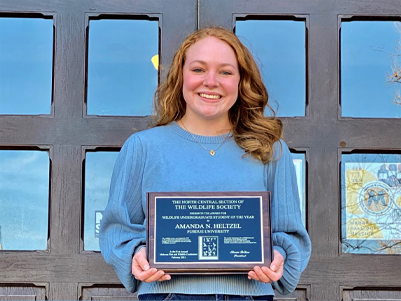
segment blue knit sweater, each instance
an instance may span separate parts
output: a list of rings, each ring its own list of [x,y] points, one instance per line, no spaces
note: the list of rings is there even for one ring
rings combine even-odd
[[[311,249],[310,239],[301,221],[295,171],[291,155],[284,141],[274,144],[274,160],[265,165],[249,156],[243,158],[244,150],[237,145],[232,137],[228,138],[212,157],[191,135],[174,122],[166,126],[158,127],[136,133],[128,139],[121,150],[115,165],[110,188],[109,202],[103,216],[100,231],[100,249],[107,263],[113,267],[124,286],[131,292],[138,291],[138,294],[151,293],[214,294],[247,295],[274,295],[272,285],[248,279],[246,275],[184,276],[173,275],[170,281],[147,283],[137,281],[131,273],[132,257],[140,245],[146,244],[146,192],[191,191],[271,191],[272,206],[271,211],[273,238],[273,247],[281,253],[285,259],[283,278],[272,284],[280,293],[285,294],[294,290],[309,260]],[[215,149],[224,141],[226,135],[206,137],[194,135],[206,148]]]

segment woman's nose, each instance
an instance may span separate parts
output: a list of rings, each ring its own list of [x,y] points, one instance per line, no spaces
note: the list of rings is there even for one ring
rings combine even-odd
[[[204,82],[204,85],[208,87],[215,87],[219,85],[218,78],[217,79],[217,74],[214,72],[208,72],[206,75]]]

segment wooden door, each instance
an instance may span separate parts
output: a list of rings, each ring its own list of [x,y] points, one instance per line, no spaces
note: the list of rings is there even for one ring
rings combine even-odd
[[[114,155],[131,134],[147,127],[152,101],[151,89],[164,79],[173,55],[180,42],[197,27],[197,4],[196,0],[176,1],[154,0],[118,1],[63,1],[51,0],[37,1],[27,0],[19,1],[5,0],[0,3],[1,58],[0,127],[0,204],[1,208],[0,295],[1,300],[23,300],[132,299],[136,297],[123,288],[113,270],[104,261],[96,245],[96,230],[105,199],[101,200],[109,184],[100,182],[104,176],[96,173],[110,165]],[[144,92],[148,78],[152,86]],[[127,85],[135,88],[124,90]]]
[[[361,175],[361,170],[376,170],[381,164],[391,174],[393,166],[399,164],[401,141],[399,137],[401,106],[394,104],[394,109],[383,113],[379,110],[390,97],[376,97],[377,105],[366,105],[370,94],[374,93],[376,81],[369,81],[377,71],[377,63],[349,42],[364,43],[375,54],[390,54],[388,74],[384,71],[384,81],[392,88],[397,82],[397,48],[388,50],[382,45],[369,46],[368,39],[383,38],[378,29],[383,24],[400,22],[401,8],[397,0],[370,1],[204,0],[66,1],[3,0],[0,4],[0,211],[0,299],[72,300],[76,299],[119,300],[136,298],[123,288],[113,270],[106,265],[97,247],[97,230],[108,188],[107,178],[117,151],[130,135],[147,127],[150,113],[151,97],[140,89],[144,84],[137,75],[156,84],[164,80],[174,52],[185,36],[200,27],[218,25],[234,31],[256,52],[264,70],[271,100],[275,101],[284,123],[284,137],[299,164],[299,182],[305,223],[312,241],[312,257],[295,292],[288,296],[277,296],[276,300],[401,300],[401,265],[398,232],[398,191],[391,185],[391,222],[387,221],[394,236],[380,248],[366,247],[384,242],[371,234],[356,240],[348,223],[386,211],[369,212],[368,206],[350,218],[348,210],[348,176],[352,177],[359,190],[372,182],[385,182],[380,174]],[[265,48],[276,52],[276,57],[270,61]],[[367,32],[359,29],[358,24],[373,26]],[[148,31],[152,33],[143,36],[134,34]],[[147,53],[134,52],[152,47]],[[352,72],[365,66],[367,71]],[[41,34],[32,39],[30,32]],[[364,226],[358,225],[360,231],[366,232]],[[40,229],[39,238],[33,229]],[[147,45],[149,36],[153,46]],[[22,81],[13,84],[14,78]]]
[[[397,1],[283,1],[199,0],[199,27],[217,25],[235,31],[256,53],[266,77],[267,89],[272,92],[269,99],[288,102],[279,107],[284,125],[284,137],[293,152],[305,153],[307,170],[306,181],[306,226],[312,241],[312,256],[296,291],[291,296],[276,296],[279,300],[401,300],[400,220],[398,195],[400,190],[401,177],[393,185],[376,173],[381,165],[388,172],[396,174],[395,167],[399,165],[401,144],[399,133],[401,110],[397,88],[399,67],[398,63],[400,34],[399,27],[401,8]],[[393,195],[391,208],[384,207],[374,212],[366,208],[368,199],[356,201],[362,190],[367,189],[369,183],[385,187]],[[276,77],[282,77],[280,91],[274,91]],[[298,95],[278,94],[284,90],[296,90]],[[352,185],[358,188],[353,192],[349,191]],[[291,106],[301,106],[296,112]],[[298,86],[299,82],[304,86],[304,91]],[[303,46],[306,50],[298,57]],[[367,173],[373,176],[368,181]],[[387,213],[387,221],[382,220]]]

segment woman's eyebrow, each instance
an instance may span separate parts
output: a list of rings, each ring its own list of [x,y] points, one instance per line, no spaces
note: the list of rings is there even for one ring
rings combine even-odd
[[[205,65],[208,64],[205,61],[201,60],[196,60],[189,62],[189,64],[198,63]],[[224,67],[226,66],[230,66],[234,68],[236,68],[238,67],[234,65],[229,63],[222,63],[218,65]]]

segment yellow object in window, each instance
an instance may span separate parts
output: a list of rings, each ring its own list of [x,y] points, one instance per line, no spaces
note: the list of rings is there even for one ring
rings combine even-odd
[[[156,70],[158,70],[159,64],[159,55],[157,54],[158,55],[154,55],[151,59],[152,62]]]

